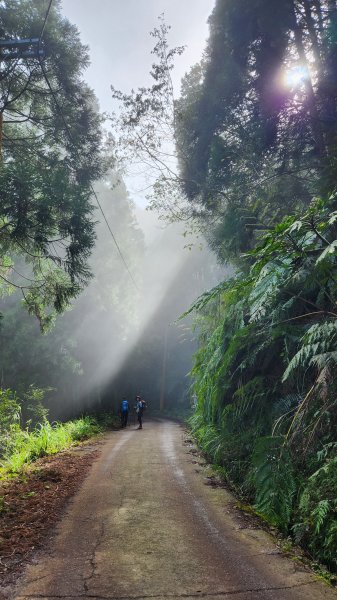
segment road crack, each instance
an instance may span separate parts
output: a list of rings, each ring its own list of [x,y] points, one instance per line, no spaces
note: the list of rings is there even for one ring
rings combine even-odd
[[[94,577],[97,566],[96,559],[96,554],[99,547],[104,537],[105,533],[105,528],[104,521],[101,520],[100,527],[96,541],[93,547],[91,555],[88,562],[91,568],[91,572],[88,576],[84,578],[83,585],[84,591],[86,595],[85,597],[91,597],[86,594],[89,590],[89,584],[93,577]],[[51,598],[58,597],[58,596],[51,596]],[[60,596],[62,598],[67,596]],[[80,598],[81,596],[75,596]]]

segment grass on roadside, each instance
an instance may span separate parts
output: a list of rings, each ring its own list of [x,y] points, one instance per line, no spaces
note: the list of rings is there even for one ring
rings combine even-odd
[[[55,454],[60,451],[65,449],[76,443],[89,438],[103,431],[103,427],[93,417],[85,416],[76,420],[68,422],[64,424],[56,422],[52,424],[47,421],[39,425],[31,432],[17,428],[13,432],[11,441],[10,450],[2,459],[0,463],[0,478],[4,478],[16,474],[26,465],[44,456]]]

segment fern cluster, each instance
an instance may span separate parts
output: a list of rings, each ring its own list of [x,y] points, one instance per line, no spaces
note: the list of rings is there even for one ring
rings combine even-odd
[[[298,510],[297,520],[293,527],[296,541],[304,544],[310,549],[311,553],[318,556],[330,568],[336,570],[337,566],[337,555],[336,551],[337,545],[337,456],[326,460],[322,466],[317,469],[308,479],[301,495]]]
[[[262,238],[259,244],[246,258],[251,270],[236,276],[203,296],[193,305],[200,334],[200,342],[192,372],[194,392],[199,400],[191,425],[204,452],[221,466],[234,484],[253,502],[261,514],[284,531],[293,534],[314,556],[336,569],[337,543],[336,498],[336,464],[337,387],[335,383],[337,344],[336,218],[333,209],[335,198],[325,202],[317,199],[301,218],[288,217]],[[328,454],[321,463],[325,448]]]
[[[271,436],[267,436],[258,439],[255,445],[252,461],[255,471],[256,497],[256,508],[262,514],[274,525],[286,530],[290,522],[292,513],[293,500],[296,489],[296,481],[294,473],[294,468],[288,448],[284,446],[282,437]]]

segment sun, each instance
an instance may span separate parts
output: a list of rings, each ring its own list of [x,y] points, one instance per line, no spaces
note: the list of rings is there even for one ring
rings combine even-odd
[[[285,85],[289,88],[297,88],[304,84],[307,79],[308,79],[309,75],[308,70],[306,67],[298,65],[289,69],[285,72],[284,79]]]

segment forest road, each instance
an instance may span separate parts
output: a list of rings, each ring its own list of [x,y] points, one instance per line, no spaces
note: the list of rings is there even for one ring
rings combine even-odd
[[[101,455],[94,464],[79,492],[73,499],[47,551],[38,558],[35,564],[29,566],[14,595],[17,600],[67,599],[122,600],[201,598],[208,600],[234,599],[239,600],[316,600],[337,598],[337,592],[316,581],[313,575],[279,553],[274,540],[265,532],[239,520],[230,509],[231,497],[224,489],[206,485],[205,472],[184,442],[186,435],[178,424],[164,421],[146,422],[142,431],[131,428],[107,435]]]

